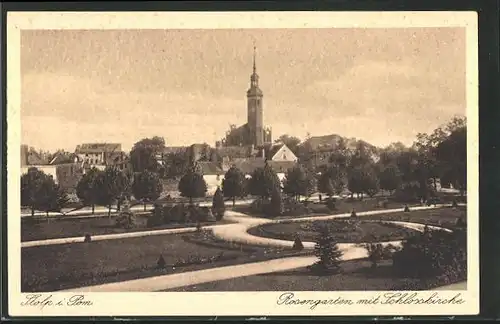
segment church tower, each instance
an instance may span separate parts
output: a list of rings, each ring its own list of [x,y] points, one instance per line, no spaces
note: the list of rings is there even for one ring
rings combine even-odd
[[[258,85],[259,77],[256,71],[256,48],[254,45],[253,66],[253,72],[250,78],[250,87],[247,92],[247,103],[248,115],[247,122],[251,143],[256,147],[261,147],[264,143],[263,113],[263,107],[262,102],[263,94],[261,90]]]

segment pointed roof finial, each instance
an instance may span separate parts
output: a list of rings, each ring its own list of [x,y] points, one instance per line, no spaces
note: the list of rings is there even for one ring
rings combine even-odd
[[[253,61],[253,72],[256,73],[256,50],[255,39],[254,42],[254,46]]]

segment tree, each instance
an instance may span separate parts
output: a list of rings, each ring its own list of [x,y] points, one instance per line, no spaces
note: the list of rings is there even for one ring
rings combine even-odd
[[[353,193],[361,194],[365,193],[372,197],[377,191],[379,187],[378,180],[377,176],[373,167],[369,165],[361,165],[355,168],[350,169],[348,177],[348,186],[349,190]]]
[[[378,190],[378,178],[375,169],[375,163],[372,158],[373,152],[373,148],[366,143],[361,141],[357,143],[356,149],[349,160],[349,164],[347,168],[348,188],[351,193],[357,193],[358,195],[365,193],[369,194],[371,196],[375,194]]]
[[[103,172],[99,174],[96,181],[97,197],[97,203],[108,207],[108,216],[111,217],[111,205],[116,202],[118,203],[123,197],[124,194],[126,193],[130,186],[130,181],[126,174],[118,169],[111,166],[106,168]]]
[[[157,173],[146,170],[142,172],[136,174],[132,186],[132,192],[136,200],[142,200],[144,205],[144,211],[146,211],[146,203],[155,201],[159,198],[163,190],[163,185]]]
[[[46,212],[47,218],[49,212],[60,212],[63,207],[68,203],[69,199],[64,191],[55,183],[51,177],[47,177],[43,183],[37,196],[37,201],[36,205],[39,210]]]
[[[180,150],[182,151],[172,152],[167,154],[163,157],[164,169],[164,176],[170,178],[175,178],[184,175],[187,171],[190,166],[190,162],[189,155],[187,150]]]
[[[268,216],[274,217],[282,215],[284,210],[284,205],[281,193],[281,191],[277,186],[275,187],[274,187],[271,193],[271,198],[270,203],[268,206],[267,212]]]
[[[334,194],[339,194],[345,189],[347,181],[347,176],[345,172],[345,168],[341,166],[330,164],[332,165],[327,166],[323,166],[319,169],[321,173],[318,180],[318,191],[326,194],[330,197]]]
[[[379,178],[380,188],[389,191],[391,195],[401,184],[402,180],[401,179],[400,173],[396,166],[392,164],[385,167],[384,166],[382,170],[379,174]]]
[[[27,173],[21,176],[21,201],[22,205],[30,207],[32,216],[34,216],[35,209],[43,211],[47,213],[51,211],[60,211],[69,200],[65,192],[57,185],[52,177],[35,168],[30,168]]]
[[[225,211],[225,207],[224,198],[222,192],[219,187],[218,187],[213,197],[212,208],[215,214],[217,222],[218,221],[220,221],[223,217]]]
[[[42,190],[42,187],[48,176],[43,172],[35,168],[29,168],[27,173],[21,176],[21,204],[30,208],[31,210],[31,216],[33,217],[38,202],[37,199],[39,196],[39,191]]]
[[[134,172],[141,172],[145,170],[154,171],[152,172],[158,171],[159,167],[156,155],[162,153],[165,147],[165,142],[163,138],[156,136],[152,138],[146,138],[134,144],[134,145],[130,153],[130,161],[132,165]]]
[[[280,181],[277,175],[271,167],[267,164],[262,168],[258,168],[253,172],[248,184],[249,188],[250,194],[264,198],[269,198],[276,187],[280,188]]]
[[[440,167],[442,176],[443,178],[454,185],[454,187],[459,188],[462,195],[466,188],[467,172],[467,131],[465,121],[460,119],[454,119],[447,126],[448,136],[441,140],[435,149],[436,158]]]
[[[232,198],[233,202],[233,206],[235,205],[235,201],[236,197],[240,197],[244,195],[246,190],[245,185],[246,180],[244,174],[237,167],[233,166],[226,173],[223,180],[222,185],[222,190],[225,197]]]
[[[299,200],[301,195],[308,197],[314,192],[316,185],[316,180],[312,172],[309,172],[304,168],[300,166],[297,166],[287,170],[283,186],[283,192]]]
[[[205,197],[207,189],[207,185],[204,179],[202,174],[197,170],[195,166],[191,166],[188,170],[186,174],[180,179],[178,186],[181,196],[189,198],[190,203],[192,206],[192,198],[198,198]]]
[[[285,144],[296,156],[298,153],[299,145],[301,141],[299,138],[285,134],[279,137],[275,142],[276,143],[280,143]]]
[[[329,228],[327,225],[317,226],[317,236],[315,242],[314,253],[319,259],[316,263],[311,266],[311,270],[312,270],[321,274],[335,274],[341,271],[340,264],[343,253],[339,248],[338,245]]]
[[[325,172],[323,172],[319,177],[317,184],[317,187],[318,191],[327,195],[331,198],[335,193],[335,188],[333,182],[329,173]]]
[[[77,196],[80,200],[85,206],[91,206],[93,215],[95,211],[95,206],[98,202],[98,197],[97,180],[102,171],[95,168],[92,168],[82,177],[78,183],[76,188],[76,192]]]

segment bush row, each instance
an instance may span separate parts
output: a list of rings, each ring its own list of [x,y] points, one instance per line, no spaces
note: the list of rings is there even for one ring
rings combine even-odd
[[[154,209],[148,220],[147,226],[152,227],[166,224],[177,223],[181,224],[186,223],[209,222],[216,222],[212,208],[180,204],[172,205],[168,204],[166,205],[155,205]]]

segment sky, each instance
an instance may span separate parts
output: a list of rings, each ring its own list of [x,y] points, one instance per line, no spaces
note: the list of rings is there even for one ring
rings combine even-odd
[[[39,149],[53,151],[59,149],[74,151],[77,144],[93,142],[108,142],[121,143],[124,150],[129,150],[134,143],[145,137],[163,136],[167,146],[189,145],[193,143],[212,144],[223,137],[230,124],[242,125],[246,122],[246,95],[252,71],[253,47],[255,42],[257,71],[263,93],[264,123],[272,128],[274,138],[286,134],[300,137],[334,134],[362,139],[374,145],[383,146],[399,141],[410,146],[418,132],[430,132],[457,115],[465,115],[466,108],[465,59],[465,28],[401,28],[379,29],[347,28],[301,29],[96,30],[23,30],[21,36],[21,135],[23,143]]]

